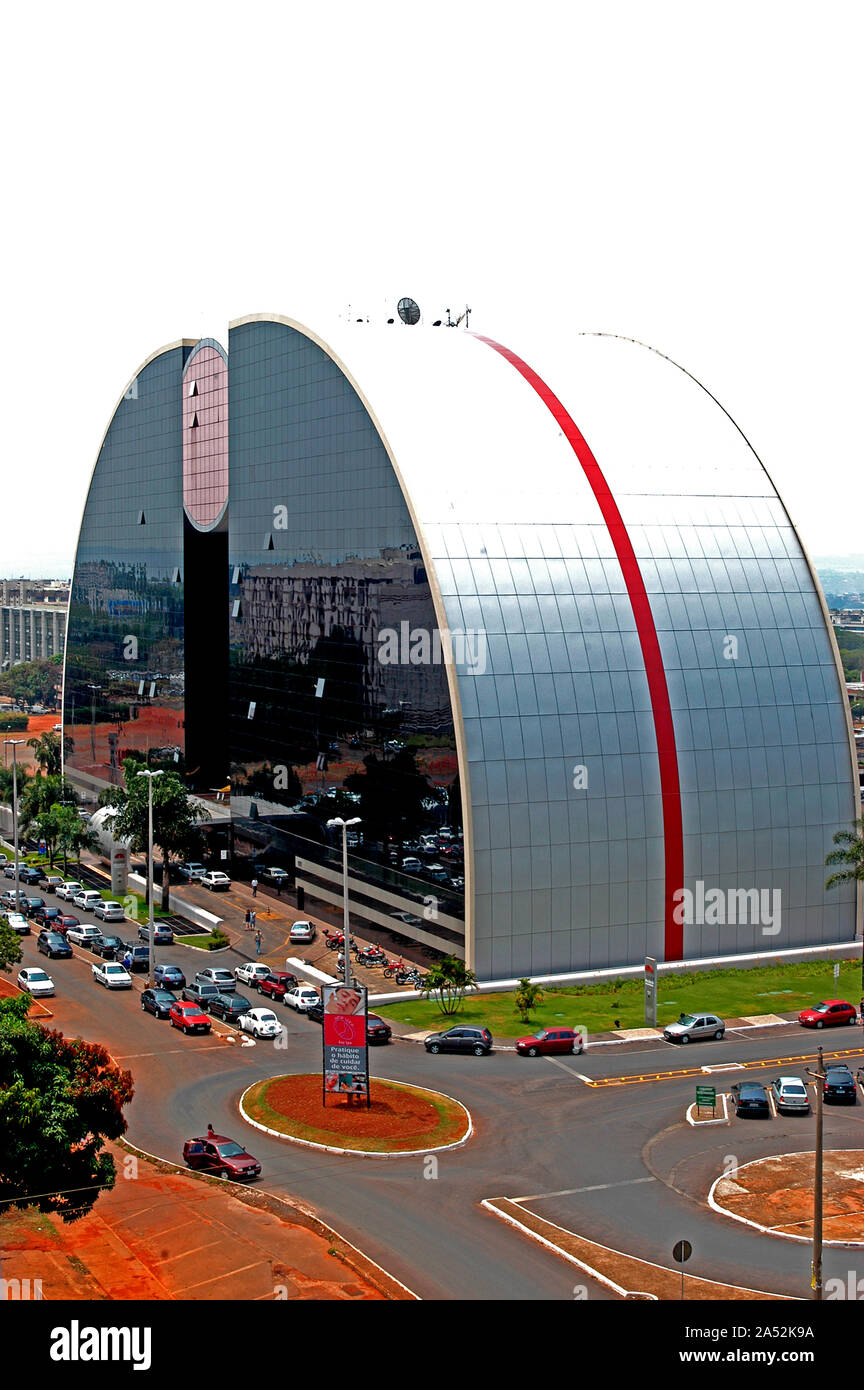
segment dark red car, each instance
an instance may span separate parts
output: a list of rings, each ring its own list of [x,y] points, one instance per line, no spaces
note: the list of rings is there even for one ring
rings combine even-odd
[[[541,1029],[534,1035],[519,1038],[516,1042],[516,1049],[519,1054],[528,1056],[579,1053],[583,1052],[584,1036],[572,1027],[555,1027]]]
[[[261,1173],[261,1164],[240,1145],[228,1137],[209,1132],[204,1136],[197,1136],[185,1142],[183,1149],[184,1162],[192,1169],[209,1173],[220,1178],[248,1181],[258,1178]]]
[[[184,1034],[194,1032],[209,1033],[211,1029],[211,1023],[198,1004],[180,999],[175,1001],[169,1010],[168,1015],[169,1021],[172,1027],[179,1027]]]
[[[289,972],[271,971],[269,975],[257,981],[257,989],[260,994],[267,996],[273,1000],[283,1000],[288,990],[295,988],[299,983],[297,977]]]
[[[80,920],[72,914],[64,914],[53,920],[51,929],[59,932],[65,936],[68,929],[71,927],[80,925]]]
[[[797,1020],[804,1026],[809,1026],[817,1028],[853,1023],[857,1020],[856,1007],[847,1002],[840,1000],[827,1000],[800,1012]]]

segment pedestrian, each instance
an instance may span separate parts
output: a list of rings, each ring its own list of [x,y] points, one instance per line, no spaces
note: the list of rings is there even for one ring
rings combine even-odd
[[[277,882],[277,897],[281,898],[282,885],[282,881],[281,876]]]
[[[215,1132],[213,1128],[212,1123],[208,1123],[207,1130],[207,1134],[208,1138],[214,1136]]]
[[[255,930],[257,917],[256,911],[250,908],[248,913],[249,919],[249,926],[250,930]]]
[[[252,930],[252,914],[251,909],[247,909],[245,913],[244,920],[244,925],[246,930]]]
[[[260,930],[256,934],[256,956],[260,956],[262,937]]]
[[[253,878],[251,882],[252,893],[254,899],[257,895],[257,893],[259,884],[257,878]]]

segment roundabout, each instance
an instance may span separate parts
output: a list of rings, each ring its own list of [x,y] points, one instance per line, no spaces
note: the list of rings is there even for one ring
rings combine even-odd
[[[810,1151],[763,1157],[742,1165],[731,1174],[718,1178],[709,1192],[708,1201],[712,1209],[770,1235],[801,1241],[811,1241],[813,1236],[813,1192],[815,1155]],[[823,1233],[825,1243],[853,1247],[864,1245],[864,1150],[829,1151],[824,1157],[823,1198]]]
[[[470,1114],[460,1102],[436,1090],[375,1077],[369,1107],[359,1098],[331,1096],[323,1103],[321,1073],[275,1075],[254,1083],[244,1091],[239,1104],[240,1114],[247,1123],[275,1137],[330,1152],[373,1157],[401,1157],[411,1154],[427,1154],[464,1145],[474,1131]]]

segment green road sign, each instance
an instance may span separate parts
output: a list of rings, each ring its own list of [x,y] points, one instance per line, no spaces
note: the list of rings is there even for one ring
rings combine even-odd
[[[696,1102],[698,1107],[709,1106],[713,1109],[716,1107],[716,1087],[697,1086],[696,1091]]]

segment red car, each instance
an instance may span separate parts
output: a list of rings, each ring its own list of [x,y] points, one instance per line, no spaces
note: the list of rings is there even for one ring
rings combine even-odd
[[[68,914],[64,914],[54,920],[51,929],[59,932],[65,936],[69,928],[80,925],[80,920],[75,916]]]
[[[296,987],[299,983],[297,977],[289,972],[271,971],[269,975],[257,981],[257,989],[260,994],[267,996],[274,1000],[284,1000],[287,991]]]
[[[580,1053],[583,1051],[584,1039],[583,1035],[571,1027],[555,1027],[539,1030],[536,1034],[516,1039],[516,1052],[527,1056]]]
[[[207,1172],[219,1177],[237,1180],[253,1180],[261,1175],[261,1164],[237,1143],[229,1138],[209,1130],[206,1135],[192,1138],[184,1143],[183,1154],[184,1160],[189,1167],[195,1170]]]
[[[846,1001],[838,1000],[827,1000],[802,1011],[798,1017],[798,1021],[804,1026],[810,1026],[821,1029],[826,1026],[854,1023],[857,1015],[855,1007]]]
[[[169,1021],[172,1027],[179,1027],[185,1035],[191,1032],[209,1033],[211,1029],[210,1019],[203,1012],[198,1004],[180,999],[175,1001],[169,1010],[168,1015]]]

